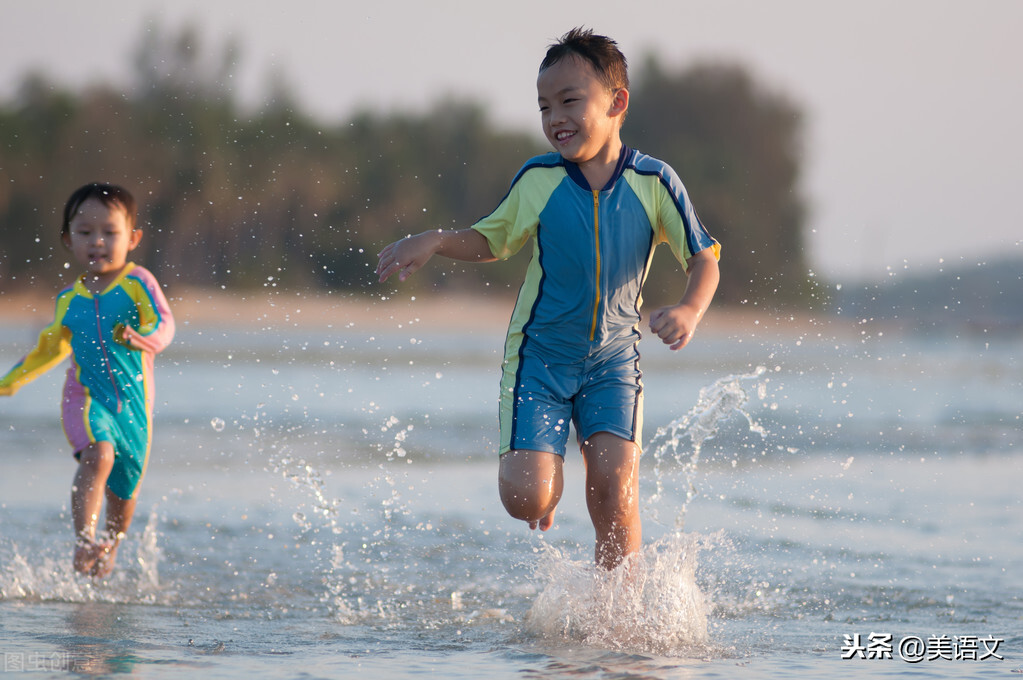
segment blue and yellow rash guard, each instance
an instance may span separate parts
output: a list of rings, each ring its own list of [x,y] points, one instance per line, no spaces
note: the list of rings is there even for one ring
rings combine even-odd
[[[70,355],[71,365],[67,373],[62,402],[62,418],[65,432],[75,454],[97,441],[111,441],[116,452],[114,467],[108,480],[108,488],[121,499],[132,498],[144,474],[150,449],[153,406],[153,373],[154,355],[165,348],[173,337],[175,325],[166,300],[155,277],[145,268],[128,263],[114,282],[98,295],[91,293],[80,279],[60,292],[57,297],[54,321],[40,333],[37,346],[0,379],[0,394],[11,395]]]
[[[666,242],[684,268],[689,257],[709,247],[718,258],[721,248],[702,225],[677,174],[666,163],[623,146],[617,168],[605,188],[592,191],[578,166],[554,152],[533,158],[519,170],[507,195],[492,213],[472,226],[486,238],[495,257],[506,260],[534,238],[532,257],[511,318],[505,349],[506,370],[528,346],[557,362],[579,361],[607,347],[638,341],[642,289],[656,245]]]

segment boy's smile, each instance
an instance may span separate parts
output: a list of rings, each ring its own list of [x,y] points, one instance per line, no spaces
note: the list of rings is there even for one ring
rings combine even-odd
[[[540,107],[543,131],[551,145],[567,160],[577,163],[588,177],[587,170],[595,170],[617,163],[621,145],[619,134],[621,116],[627,108],[628,98],[627,90],[622,89],[612,92],[600,81],[593,66],[583,58],[571,56],[554,64],[540,73],[537,81],[538,101]]]

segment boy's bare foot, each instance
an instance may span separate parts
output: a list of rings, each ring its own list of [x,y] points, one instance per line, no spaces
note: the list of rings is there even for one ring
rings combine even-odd
[[[534,529],[538,528],[542,531],[546,531],[552,527],[554,523],[556,508],[538,521],[529,523],[530,529]]]
[[[104,547],[89,538],[83,537],[79,537],[76,542],[73,560],[73,566],[76,571],[83,574],[93,574],[95,570],[97,562],[104,551]]]

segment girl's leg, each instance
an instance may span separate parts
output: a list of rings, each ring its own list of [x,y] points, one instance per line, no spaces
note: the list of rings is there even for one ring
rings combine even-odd
[[[520,450],[504,453],[500,459],[499,482],[500,496],[506,510],[514,518],[526,521],[532,530],[538,528],[545,531],[553,525],[555,510],[563,491],[562,456],[548,452]]]
[[[618,566],[626,557],[639,550],[641,543],[641,523],[638,498],[639,490],[639,471],[640,449],[635,443],[606,432],[599,432],[588,438],[581,446],[586,466],[586,493],[587,505],[596,535],[595,560],[598,565],[610,570]]]
[[[110,442],[100,441],[90,445],[79,454],[79,466],[72,485],[71,507],[76,540],[76,546],[73,563],[75,569],[82,573],[91,573],[102,550],[95,542],[97,526],[103,503],[105,486],[114,462],[114,448]]]
[[[137,498],[121,499],[107,488],[106,493],[107,504],[106,511],[106,535],[99,543],[101,551],[92,571],[92,575],[102,578],[107,576],[113,571],[116,559],[117,550],[120,542],[130,526],[135,511]]]

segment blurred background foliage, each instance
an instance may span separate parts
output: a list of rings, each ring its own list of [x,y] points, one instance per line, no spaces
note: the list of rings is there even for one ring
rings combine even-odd
[[[75,271],[58,239],[62,206],[71,191],[90,180],[123,184],[137,196],[145,235],[136,260],[153,270],[164,285],[245,290],[262,286],[384,294],[396,284],[378,284],[373,273],[377,250],[394,239],[430,228],[461,228],[492,211],[526,158],[550,150],[536,131],[498,130],[479,103],[448,100],[425,112],[387,113],[364,111],[331,125],[313,120],[289,94],[285,83],[273,82],[263,108],[245,112],[232,98],[229,85],[240,57],[233,43],[209,48],[192,27],[176,31],[148,30],[136,49],[135,82],[125,89],[102,85],[66,92],[38,75],[26,74],[14,101],[0,102],[0,281],[3,291],[36,286],[54,289]],[[739,64],[706,63],[675,71],[651,57],[633,67],[632,101],[623,133],[625,143],[669,162],[680,174],[703,221],[723,245],[722,280],[717,300],[724,304],[804,305],[814,295],[803,246],[806,210],[799,188],[803,115],[793,101],[762,86]],[[521,280],[529,248],[508,262],[482,266],[436,260],[401,287],[405,290],[515,291]],[[644,294],[651,305],[678,300],[685,278],[667,248],[660,248]]]

